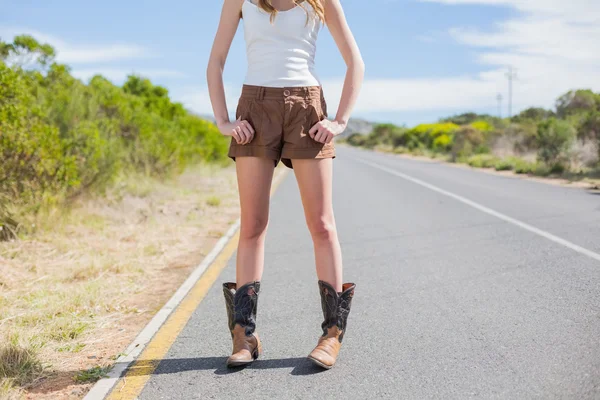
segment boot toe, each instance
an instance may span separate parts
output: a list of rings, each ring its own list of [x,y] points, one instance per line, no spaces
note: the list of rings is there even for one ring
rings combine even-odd
[[[232,367],[245,365],[250,363],[254,361],[254,359],[251,354],[250,351],[246,350],[242,350],[238,352],[231,355],[227,360],[227,366]]]
[[[326,352],[318,348],[312,351],[308,357],[309,361],[310,360],[317,365],[323,368],[328,369],[332,368],[335,363],[336,358]]]

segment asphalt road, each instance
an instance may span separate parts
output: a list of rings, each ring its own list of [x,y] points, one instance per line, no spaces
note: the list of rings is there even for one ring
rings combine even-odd
[[[259,303],[258,327],[266,353],[252,366],[232,372],[224,367],[231,346],[220,282],[235,279],[233,258],[142,391],[140,399],[370,399],[381,398],[408,399],[600,399],[600,257],[600,213],[600,194],[438,164],[340,147],[335,164],[335,211],[344,257],[345,280],[358,283],[340,359],[333,370],[321,372],[304,359],[319,338],[321,317],[311,240],[305,225],[295,178],[290,174],[274,194],[267,243],[266,266]]]

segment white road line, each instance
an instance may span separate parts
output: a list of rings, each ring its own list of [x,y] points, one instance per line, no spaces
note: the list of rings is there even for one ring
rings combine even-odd
[[[489,208],[469,199],[459,195],[440,188],[436,186],[419,179],[403,173],[391,168],[375,163],[356,158],[355,160],[359,162],[389,173],[396,176],[456,200],[472,207],[480,211],[517,226],[523,229],[531,232],[570,249],[600,262],[600,254],[580,246],[576,244],[538,228],[504,214]]]

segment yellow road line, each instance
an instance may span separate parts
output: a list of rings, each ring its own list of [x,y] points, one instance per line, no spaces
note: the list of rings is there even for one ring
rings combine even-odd
[[[111,400],[132,400],[137,398],[143,389],[160,362],[164,357],[183,329],[220,274],[226,266],[230,258],[236,249],[239,238],[239,230],[230,240],[215,260],[197,282],[177,308],[156,334],[138,358],[129,368],[124,376],[120,379],[106,399]],[[288,172],[284,169],[277,177],[272,187],[271,196]]]

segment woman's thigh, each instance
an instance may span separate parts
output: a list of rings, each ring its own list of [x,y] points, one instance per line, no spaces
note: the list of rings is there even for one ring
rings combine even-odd
[[[322,159],[294,159],[292,162],[301,195],[307,223],[311,231],[318,230],[329,229],[333,228],[334,220],[332,200],[332,181],[333,159],[329,158]]]
[[[259,157],[236,157],[236,167],[240,201],[242,229],[252,236],[260,233],[265,228],[268,220],[270,192],[274,169],[274,165],[273,160]]]

